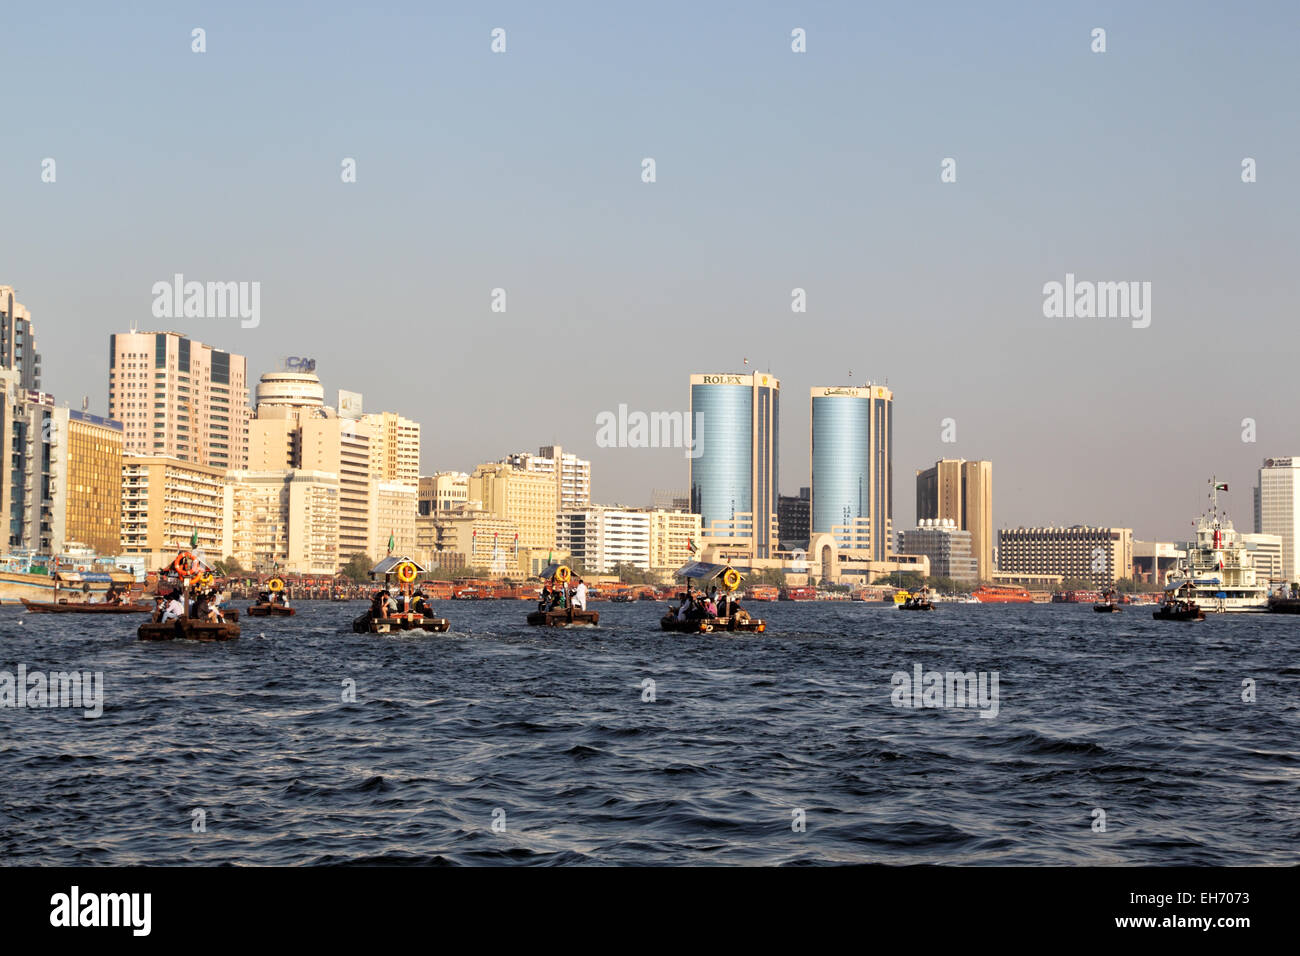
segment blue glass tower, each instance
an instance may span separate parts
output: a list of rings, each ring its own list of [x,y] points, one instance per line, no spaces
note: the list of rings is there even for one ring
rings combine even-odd
[[[881,386],[857,387],[819,387],[811,389],[810,442],[811,491],[810,514],[810,533],[834,533],[842,548],[868,553],[873,561],[886,559],[892,530],[892,392]]]

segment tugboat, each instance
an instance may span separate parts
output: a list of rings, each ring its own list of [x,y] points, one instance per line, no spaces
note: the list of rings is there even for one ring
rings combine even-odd
[[[283,579],[277,576],[272,578],[267,582],[266,589],[259,594],[259,600],[248,608],[248,613],[250,617],[278,616],[283,617],[292,616],[296,613],[296,609],[288,605],[285,590],[285,583]]]
[[[447,619],[434,616],[430,605],[422,592],[415,589],[414,585],[419,574],[427,570],[406,556],[396,556],[391,554],[369,571],[370,577],[378,583],[382,578],[382,587],[373,594],[370,608],[351,622],[355,633],[388,634],[401,631],[446,632],[451,628]],[[391,581],[395,577],[398,583],[398,594],[393,596]]]
[[[929,597],[929,587],[922,587],[920,591],[905,598],[903,602],[895,604],[899,611],[931,611],[935,608]]]
[[[139,625],[137,638],[148,641],[186,639],[202,641],[224,641],[236,639],[241,635],[239,625],[230,620],[225,620],[215,604],[218,597],[211,568],[189,551],[181,551],[169,566],[158,574],[160,600],[163,596],[163,579],[174,577],[177,583],[166,605],[160,604],[154,615],[155,619]]]
[[[552,563],[543,570],[540,576],[544,582],[537,610],[527,615],[527,624],[535,626],[599,625],[599,612],[573,606],[573,593],[568,586],[574,575],[569,567]]]
[[[691,562],[678,571],[676,576],[686,578],[687,590],[678,595],[679,605],[675,611],[671,605],[660,621],[661,630],[682,633],[706,633],[719,632],[742,633],[765,633],[765,620],[751,618],[741,607],[735,593],[742,581],[742,576],[731,566],[702,562]],[[720,596],[713,596],[715,613],[709,614],[707,606],[710,596],[704,590],[704,586],[720,577],[724,590]],[[692,587],[692,580],[700,581],[700,589],[697,593]],[[716,586],[710,590],[716,594]]]
[[[1196,541],[1189,547],[1186,559],[1172,572],[1165,588],[1166,592],[1198,605],[1199,609],[1221,612],[1268,612],[1268,586],[1259,581],[1249,552],[1240,540],[1226,513],[1220,514],[1217,504],[1217,492],[1228,490],[1228,485],[1211,478],[1210,509],[1198,520]]]
[[[1093,604],[1093,611],[1100,613],[1111,613],[1118,612],[1120,608],[1116,600],[1116,593],[1114,589],[1106,589],[1102,595],[1102,600]]]

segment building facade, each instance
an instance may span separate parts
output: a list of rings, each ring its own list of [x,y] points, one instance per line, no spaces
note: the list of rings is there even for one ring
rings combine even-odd
[[[899,554],[924,555],[929,559],[930,575],[934,577],[945,577],[966,585],[976,585],[980,579],[977,559],[973,556],[972,536],[969,531],[958,528],[952,519],[921,519],[916,528],[900,532]]]
[[[651,571],[674,572],[696,558],[701,546],[702,530],[701,516],[685,510],[654,508],[649,511],[649,567]]]
[[[916,473],[916,512],[918,523],[925,520],[951,520],[957,528],[970,532],[973,552],[978,564],[979,580],[990,581],[995,568],[993,552],[995,543],[993,530],[991,462],[986,460],[943,459],[936,462],[934,467]]]
[[[508,456],[501,461],[528,472],[552,475],[556,483],[556,510],[584,508],[591,504],[591,462],[580,458],[571,453],[564,452],[562,446],[541,446],[538,454],[520,453]]]
[[[518,529],[521,547],[545,549],[555,547],[556,513],[556,487],[554,475],[525,471],[503,463],[480,464],[470,475],[467,484],[467,494],[470,501],[480,502],[483,510],[499,519],[510,522]]]
[[[647,571],[650,567],[651,520],[648,511],[597,506],[584,509],[573,509],[559,512],[556,517],[556,548],[573,556],[589,574],[610,574],[619,564],[628,564]]]
[[[0,367],[17,372],[16,387],[24,391],[40,391],[41,363],[30,313],[26,307],[16,301],[14,287],[0,284]]]
[[[1282,575],[1286,581],[1300,580],[1300,457],[1266,458],[1258,473],[1258,483],[1255,490],[1255,533],[1279,536],[1282,542]]]
[[[225,489],[222,553],[239,561],[245,569],[261,573],[277,571],[309,575],[333,575],[337,569],[338,541],[338,477],[326,472],[285,469],[272,471],[235,470],[228,473]]]
[[[56,551],[71,543],[83,544],[102,556],[118,555],[121,550],[121,531],[123,432],[121,423],[75,410],[56,409],[53,417],[55,445],[52,456],[60,498],[64,503],[64,514],[56,526]]]
[[[769,374],[691,374],[690,379],[690,416],[694,457],[689,458],[690,511],[701,515],[704,536],[747,551],[757,558],[771,557],[780,545],[777,505],[779,482],[779,379]]]
[[[1280,584],[1289,581],[1285,574],[1284,547],[1283,538],[1279,535],[1256,533],[1246,533],[1239,536],[1250,555],[1252,565],[1256,570],[1257,580]]]
[[[859,387],[813,387],[810,394],[810,534],[832,533],[841,549],[868,554],[874,561],[886,558],[892,539],[892,391],[880,385]]]
[[[437,472],[430,476],[421,476],[419,480],[418,514],[422,516],[427,516],[464,509],[470,506],[468,495],[468,472]],[[476,510],[481,508],[481,502],[473,506]]]
[[[143,555],[152,567],[162,567],[173,560],[178,550],[191,550],[192,536],[197,536],[197,546],[210,562],[221,559],[224,545],[225,470],[184,461],[174,457],[125,455],[122,467],[122,554]]]
[[[998,555],[999,571],[1012,574],[1059,575],[1064,579],[1089,579],[1097,588],[1113,585],[1117,580],[1133,577],[1133,544],[1132,529],[1074,526],[1001,529],[998,533]]]
[[[421,425],[394,412],[380,412],[363,415],[359,420],[368,430],[375,445],[377,476],[381,482],[404,484],[417,489],[420,482],[419,469],[421,437]]]
[[[778,515],[779,537],[782,548],[797,549],[806,549],[810,538],[810,487],[802,487],[796,496],[778,496]]]
[[[173,458],[226,470],[247,468],[250,417],[246,358],[217,349],[174,332],[118,333],[110,336],[109,417],[123,424],[125,454]]]

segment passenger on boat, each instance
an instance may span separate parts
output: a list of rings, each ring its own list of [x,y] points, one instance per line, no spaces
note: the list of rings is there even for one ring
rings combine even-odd
[[[553,592],[549,581],[544,584],[540,596],[538,606],[538,611],[543,613],[549,611],[551,607],[553,599]]]
[[[704,606],[704,611],[707,616],[716,618],[718,615],[718,609],[713,595],[711,594],[705,599]]]
[[[156,623],[160,622],[164,613],[167,601],[167,596],[158,593],[155,597],[155,603],[151,617],[152,622]]]
[[[411,611],[422,616],[431,616],[431,609],[423,592],[418,589],[411,598]]]
[[[177,593],[173,592],[170,599],[165,608],[161,620],[164,624],[182,618],[185,612],[184,605],[180,597]]]
[[[576,587],[574,590],[572,603],[574,608],[585,611],[587,607],[587,587],[581,578],[578,578]]]
[[[679,622],[684,622],[688,620],[690,601],[688,593],[681,593],[679,596],[680,603],[677,611],[676,618]]]
[[[377,590],[372,597],[372,602],[370,610],[370,615],[372,619],[382,619],[388,617],[391,600],[389,593],[385,590]]]

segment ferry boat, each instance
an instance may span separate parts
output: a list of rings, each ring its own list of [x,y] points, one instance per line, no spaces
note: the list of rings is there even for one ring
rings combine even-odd
[[[786,587],[781,589],[779,593],[779,600],[784,601],[811,601],[816,599],[817,592],[815,587],[807,586],[802,587]]]
[[[678,595],[679,604],[677,610],[671,605],[660,621],[660,630],[681,633],[765,633],[765,620],[751,617],[739,604],[737,593],[743,579],[739,572],[729,565],[692,561],[679,570],[675,576],[685,578],[687,582],[687,590]],[[682,602],[689,603],[694,595],[705,595],[712,582],[720,582],[722,586],[719,596],[718,615],[688,611],[684,621],[677,618]],[[693,590],[692,581],[699,583]]]
[[[1266,612],[1268,608],[1268,585],[1258,580],[1252,558],[1236,532],[1230,519],[1218,510],[1217,493],[1228,490],[1228,485],[1211,478],[1210,509],[1198,519],[1196,541],[1189,547],[1187,555],[1169,575],[1165,586],[1166,604],[1175,599],[1196,604],[1202,611],[1229,612]]]
[[[409,557],[390,554],[369,572],[370,577],[382,586],[371,598],[371,607],[352,621],[352,630],[356,633],[388,634],[411,631],[445,633],[451,628],[448,619],[433,616],[432,609],[423,593],[417,593],[415,583],[419,574],[428,571]],[[390,595],[393,577],[397,579],[399,593],[395,601]]]
[[[249,617],[273,617],[294,616],[297,610],[287,604],[286,585],[283,579],[277,576],[268,580],[266,584],[266,590],[259,596],[259,600],[248,608]]]
[[[972,592],[972,596],[980,603],[1033,603],[1033,596],[1024,588],[1015,586],[993,585],[983,585]]]
[[[563,626],[582,625],[597,626],[599,622],[599,612],[573,607],[572,603],[566,602],[565,607],[548,607],[544,609],[540,600],[538,609],[528,614],[526,618],[527,623],[532,626]],[[554,590],[563,589],[567,591],[569,583],[575,577],[569,567],[552,563],[541,572],[540,577]],[[572,591],[567,595],[572,601]]]

